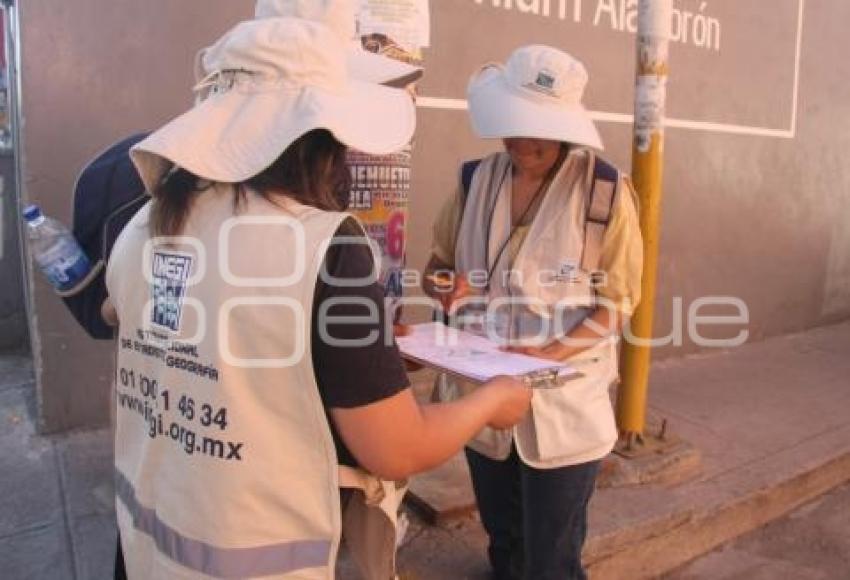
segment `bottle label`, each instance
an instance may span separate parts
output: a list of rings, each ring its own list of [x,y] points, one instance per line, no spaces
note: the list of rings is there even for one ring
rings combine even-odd
[[[82,279],[86,276],[90,269],[90,262],[75,241],[67,238],[62,238],[36,259],[40,268],[47,278],[50,284],[60,291],[65,291],[71,289]]]

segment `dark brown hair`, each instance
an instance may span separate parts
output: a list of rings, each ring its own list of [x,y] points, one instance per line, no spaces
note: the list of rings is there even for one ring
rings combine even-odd
[[[305,205],[309,205],[323,210],[338,211],[347,207],[351,180],[345,160],[346,148],[328,130],[318,129],[306,133],[294,142],[267,168],[250,179],[235,185],[234,207],[238,207],[245,198],[247,188],[253,189],[273,203],[275,195],[285,195]],[[182,168],[176,168],[164,177],[154,194],[151,212],[151,231],[153,236],[176,236],[182,232],[189,214],[193,200],[204,187],[199,177]]]

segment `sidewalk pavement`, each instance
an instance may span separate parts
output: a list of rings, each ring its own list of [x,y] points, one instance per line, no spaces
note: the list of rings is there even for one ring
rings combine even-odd
[[[657,576],[783,514],[850,479],[850,322],[745,346],[731,351],[665,361],[652,366],[651,409],[654,416],[669,419],[670,430],[700,448],[703,468],[693,479],[672,486],[652,485],[601,490],[594,496],[586,558],[594,580],[651,578]],[[112,499],[109,432],[104,430],[46,438],[34,434],[32,372],[28,362],[19,358],[0,358],[0,560],[3,579],[98,580],[110,577],[115,541]],[[399,559],[404,576],[421,580],[486,579],[485,539],[474,514],[431,526],[411,515],[411,526]],[[462,474],[453,492],[469,495],[468,484]]]
[[[0,577],[10,580],[112,579],[116,541],[113,492],[111,478],[111,439],[108,430],[76,433],[57,437],[42,437],[36,434],[34,424],[35,392],[31,362],[21,357],[0,357]]]

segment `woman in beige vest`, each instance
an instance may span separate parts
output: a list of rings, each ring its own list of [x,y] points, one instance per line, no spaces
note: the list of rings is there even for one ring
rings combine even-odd
[[[585,376],[556,388],[535,389],[530,414],[512,430],[483,429],[466,449],[483,526],[489,535],[489,558],[497,579],[557,580],[585,578],[580,554],[586,533],[587,506],[601,459],[612,449],[617,437],[608,390],[617,377],[617,341],[622,325],[639,300],[642,251],[635,197],[629,180],[593,152],[602,148],[598,133],[580,101],[588,77],[582,64],[565,53],[543,45],[518,48],[505,65],[485,65],[470,81],[468,97],[473,128],[482,138],[501,139],[506,150],[465,166],[458,192],[446,203],[434,225],[434,241],[424,291],[442,302],[452,319],[504,342],[508,349],[551,360],[573,363]],[[470,387],[442,376],[438,393],[447,400],[469,391]]]
[[[204,72],[196,106],[150,135],[132,150],[133,161],[153,199],[125,227],[115,245],[107,273],[107,285],[118,321],[115,471],[118,521],[129,579],[270,578],[332,579],[343,531],[368,579],[385,580],[393,575],[395,514],[405,485],[396,482],[448,459],[483,425],[505,428],[526,414],[531,393],[515,379],[498,379],[457,403],[421,407],[415,402],[392,336],[384,330],[383,293],[374,280],[375,265],[361,226],[344,211],[349,184],[345,155],[347,145],[372,154],[391,153],[410,141],[415,113],[408,93],[349,77],[345,44],[323,24],[292,18],[271,18],[238,24],[202,53],[198,69]],[[341,499],[340,488],[353,489]]]

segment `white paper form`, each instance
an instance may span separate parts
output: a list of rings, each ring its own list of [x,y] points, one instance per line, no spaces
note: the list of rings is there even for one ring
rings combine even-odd
[[[447,326],[441,323],[434,322],[410,326],[410,335],[395,338],[404,357],[419,363],[442,370],[477,383],[485,382],[498,375],[520,376],[549,371],[557,371],[557,376],[562,378],[580,375],[577,371],[569,365],[500,350],[499,345],[483,337]]]

